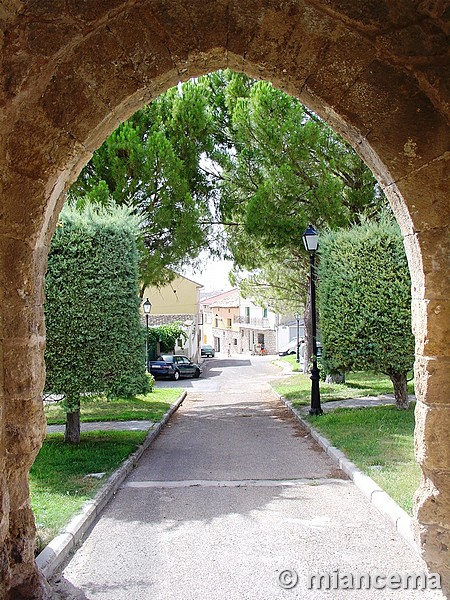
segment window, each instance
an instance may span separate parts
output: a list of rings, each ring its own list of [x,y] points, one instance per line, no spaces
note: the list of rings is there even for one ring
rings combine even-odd
[[[233,341],[235,346],[237,346],[238,342],[237,338],[233,338],[235,339]]]
[[[227,328],[231,329],[232,325],[232,320],[231,318],[227,318]]]
[[[250,323],[250,307],[246,307],[245,310],[245,321],[246,323]]]
[[[263,310],[263,318],[267,318],[268,316],[268,310],[269,309],[265,308]]]
[[[219,326],[219,320],[216,316],[215,321],[215,327],[218,328]]]

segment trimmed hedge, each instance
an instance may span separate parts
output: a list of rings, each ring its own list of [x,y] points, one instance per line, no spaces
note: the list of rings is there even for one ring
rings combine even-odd
[[[325,234],[320,241],[320,262],[318,270],[318,301],[323,347],[323,360],[328,372],[358,370],[370,370],[391,375],[411,371],[414,360],[414,339],[411,329],[411,282],[401,235],[397,225],[386,215],[379,223],[368,223],[345,230]]]
[[[137,220],[125,208],[93,209],[90,205],[80,212],[67,205],[62,212],[51,246],[46,279],[46,301],[44,306],[47,334],[46,355],[46,391],[65,394],[65,406],[68,413],[78,409],[80,394],[103,392],[110,396],[128,396],[148,391],[148,383],[145,370],[145,333],[140,321],[138,287],[138,255],[136,241],[139,232]]]

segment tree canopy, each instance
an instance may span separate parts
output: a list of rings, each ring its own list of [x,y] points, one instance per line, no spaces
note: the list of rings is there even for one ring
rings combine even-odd
[[[210,157],[220,168],[212,175],[216,188],[218,221],[224,224],[227,250],[236,265],[235,278],[248,293],[271,303],[286,300],[283,289],[289,288],[287,307],[299,309],[306,296],[305,274],[307,270],[307,260],[301,237],[308,224],[313,222],[318,229],[347,227],[367,216],[373,218],[387,202],[371,172],[351,147],[320,119],[298,101],[264,81],[256,82],[241,74],[225,71],[208,76],[205,80],[213,99],[218,126],[214,131],[214,149]],[[250,276],[243,278],[242,271],[251,271]]]
[[[149,327],[148,333],[149,345],[156,354],[158,347],[160,352],[166,352],[170,353],[174,351],[178,340],[187,341],[187,336],[186,332],[181,322],[175,322],[157,326]]]
[[[309,221],[318,226],[340,227],[359,220],[361,213],[374,214],[385,201],[371,173],[351,148],[321,120],[298,101],[264,81],[257,81],[225,69],[171,89],[123,123],[95,153],[70,191],[70,195],[80,205],[93,201],[106,206],[110,201],[131,206],[134,212],[142,217],[141,278],[145,283],[159,285],[171,277],[171,269],[177,270],[196,259],[201,249],[233,259],[240,277],[239,270],[256,270],[255,277],[266,280],[266,289],[279,287],[271,279],[277,265],[286,264],[288,256],[300,263],[306,261],[302,251],[301,236]],[[300,285],[294,295],[304,298],[304,286]],[[296,264],[290,278],[299,271]],[[274,267],[265,269],[270,261]]]
[[[117,129],[94,154],[70,190],[69,197],[81,206],[91,202],[105,206],[111,202],[129,206],[141,219],[142,242],[141,247],[141,278],[145,284],[163,284],[172,276],[171,268],[180,268],[187,262],[192,261],[207,243],[210,222],[208,202],[209,184],[200,166],[201,157],[210,147],[211,117],[206,109],[206,100],[195,82],[187,82],[180,90],[173,88],[139,111]]]

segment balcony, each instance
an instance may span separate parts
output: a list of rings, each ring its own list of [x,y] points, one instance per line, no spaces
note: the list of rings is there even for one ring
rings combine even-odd
[[[234,319],[234,323],[239,325],[245,327],[256,329],[271,329],[270,323],[268,318],[261,318],[242,316],[235,316]]]

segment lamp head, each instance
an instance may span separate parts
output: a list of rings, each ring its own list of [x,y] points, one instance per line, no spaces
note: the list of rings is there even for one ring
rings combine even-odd
[[[310,224],[304,233],[302,237],[304,244],[306,250],[311,253],[316,251],[318,247],[318,241],[319,235],[317,231],[314,227]]]
[[[151,309],[152,305],[148,298],[147,298],[145,302],[143,302],[143,309],[145,314],[150,314]]]

